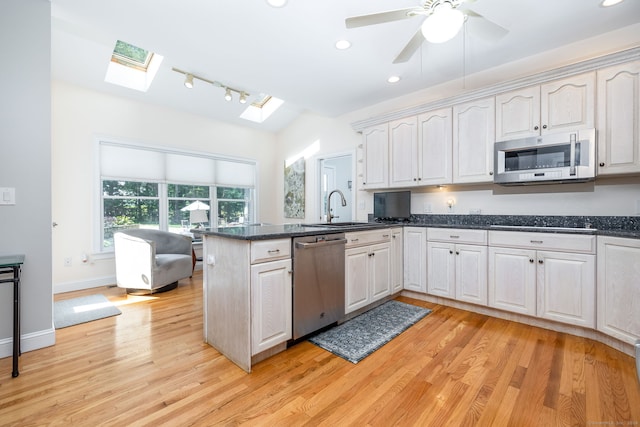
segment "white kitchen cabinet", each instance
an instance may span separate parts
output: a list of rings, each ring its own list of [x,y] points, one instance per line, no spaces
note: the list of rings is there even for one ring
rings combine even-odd
[[[391,269],[391,292],[394,293],[400,292],[403,288],[403,265],[404,261],[403,256],[404,252],[403,243],[403,228],[401,227],[391,228],[391,261],[390,265]]]
[[[493,147],[495,140],[495,97],[491,97],[453,106],[453,166],[452,170],[453,176],[453,183],[478,183],[493,182]]]
[[[531,250],[510,248],[494,247],[489,246],[488,282],[488,306],[512,312],[534,316],[536,312],[535,250]]]
[[[423,293],[427,293],[427,229],[423,227],[404,227],[404,233],[403,238],[404,242],[404,289]]]
[[[528,87],[496,95],[496,141],[500,141],[537,136],[545,134],[591,128],[595,127],[595,73],[587,73],[547,83],[537,86]]]
[[[571,235],[563,234],[489,231],[489,306],[523,314],[541,317],[569,324],[593,328],[595,323],[595,237],[586,235]]]
[[[251,266],[251,293],[252,329],[252,356],[286,341],[292,337],[292,270],[291,259],[260,263]]]
[[[360,232],[346,233],[347,243],[345,253],[345,315],[391,294],[391,231],[387,229],[381,230],[372,230]]]
[[[598,175],[638,173],[640,169],[640,61],[605,68],[597,71],[598,105]]]
[[[438,110],[425,113],[418,116],[418,149],[417,158],[419,158],[419,173],[417,177],[417,183],[420,185],[428,185],[447,184],[452,182],[452,108],[445,108]]]
[[[386,188],[389,184],[389,167],[388,158],[389,154],[388,127],[386,123],[381,125],[368,128],[364,130],[362,134],[363,142],[363,181],[362,183],[363,189],[369,189]]]
[[[640,336],[640,240],[602,236],[598,236],[597,243],[597,292],[598,296],[597,329],[626,343],[633,344]]]
[[[389,135],[390,177],[389,187],[406,187],[416,185],[419,174],[418,141],[418,126],[417,119],[415,116],[394,121],[388,123]]]
[[[429,228],[427,232],[427,243],[428,253],[427,260],[428,279],[427,293],[482,305],[487,305],[487,233],[483,230],[466,230],[439,228]]]

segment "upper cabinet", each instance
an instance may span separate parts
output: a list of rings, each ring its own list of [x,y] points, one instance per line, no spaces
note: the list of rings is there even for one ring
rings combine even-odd
[[[598,175],[633,173],[640,173],[640,60],[630,63],[614,66],[597,71],[598,89]]]
[[[419,151],[417,157],[420,159],[418,181],[418,185],[434,185],[452,183],[452,108],[445,108],[421,114],[418,117],[418,143]]]
[[[362,184],[363,189],[370,189],[383,188],[388,186],[388,175],[389,171],[388,162],[389,133],[387,123],[381,125],[368,128],[363,131],[363,180]]]
[[[453,111],[453,183],[472,183],[493,182],[493,148],[495,133],[495,101],[494,96],[454,106]]]
[[[590,128],[595,128],[595,73],[586,73],[536,86],[524,88],[501,94],[496,96],[496,141],[538,136],[543,134]]]
[[[414,116],[409,118],[393,121],[389,123],[389,146],[390,168],[390,187],[404,187],[417,185],[419,176],[418,157],[418,125],[417,118]]]

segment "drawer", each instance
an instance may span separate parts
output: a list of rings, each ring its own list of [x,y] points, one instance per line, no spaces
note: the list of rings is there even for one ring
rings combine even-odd
[[[488,235],[489,237],[489,245],[494,246],[550,250],[587,253],[595,253],[596,238],[592,235],[579,235],[555,233],[533,232],[490,231]]]
[[[485,230],[457,229],[453,228],[427,228],[427,241],[438,241],[456,243],[474,244],[487,245],[487,231]]]
[[[379,243],[390,242],[392,233],[390,229],[378,229],[374,230],[344,233],[347,240],[346,248]]]
[[[274,260],[290,258],[291,256],[291,239],[287,238],[283,239],[279,239],[259,241],[251,241],[251,264],[265,262]]]

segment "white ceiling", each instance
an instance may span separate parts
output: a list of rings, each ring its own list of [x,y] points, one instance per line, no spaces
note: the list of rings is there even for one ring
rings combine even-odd
[[[424,43],[408,63],[392,64],[394,58],[414,34],[424,18],[419,16],[405,20],[346,30],[344,18],[372,13],[417,6],[421,0],[291,0],[284,8],[272,8],[263,0],[52,0],[52,77],[100,91],[181,110],[223,121],[270,131],[279,131],[305,111],[333,117],[423,89],[466,75],[640,22],[640,0],[629,0],[610,8],[600,7],[600,0],[476,0],[469,8],[509,30],[508,35],[497,42],[489,43],[462,31],[455,39],[441,45]],[[114,44],[119,39],[162,55],[164,62],[148,92],[142,93],[103,82]],[[261,126],[238,118],[246,105],[224,101],[222,89],[197,81],[190,91],[183,86],[184,76],[171,70],[172,66],[253,94],[266,93],[285,100],[285,104]],[[340,39],[349,39],[353,47],[344,51],[337,50],[333,44]],[[401,76],[401,81],[393,85],[385,81],[392,74]]]

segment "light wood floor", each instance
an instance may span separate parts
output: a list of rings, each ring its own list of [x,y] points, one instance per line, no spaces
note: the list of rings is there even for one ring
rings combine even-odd
[[[0,425],[78,425],[82,426],[115,425],[289,425],[362,426],[366,425],[449,426],[475,425],[554,426],[640,425],[640,387],[636,377],[634,359],[602,344],[585,339],[406,298],[401,300],[434,309],[428,316],[356,366],[305,341],[255,366],[254,372],[248,375],[202,341],[202,279],[200,274],[182,282],[176,290],[150,298],[128,297],[119,288],[101,288],[55,296],[59,299],[101,292],[119,305],[122,315],[56,331],[57,345],[22,355],[20,377],[11,379],[11,357],[0,359]]]

